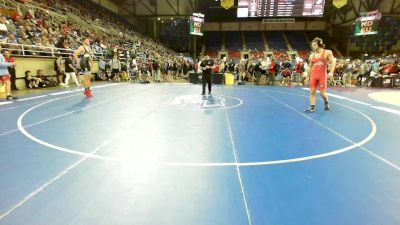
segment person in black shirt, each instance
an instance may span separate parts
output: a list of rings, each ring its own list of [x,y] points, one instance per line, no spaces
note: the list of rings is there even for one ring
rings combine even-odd
[[[214,61],[210,59],[208,55],[207,54],[205,58],[200,64],[200,66],[203,72],[202,79],[202,95],[205,95],[205,91],[206,83],[208,83],[208,94],[211,94],[211,77],[213,69],[214,63]]]
[[[73,63],[73,56],[69,54],[67,59],[65,59],[65,70],[66,76],[64,84],[68,86],[71,75],[75,83],[79,88],[80,84],[78,80],[76,75],[77,73],[77,71]]]

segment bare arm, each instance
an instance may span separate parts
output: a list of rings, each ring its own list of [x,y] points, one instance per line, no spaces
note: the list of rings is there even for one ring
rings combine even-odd
[[[75,51],[73,57],[74,55],[75,62],[77,62],[77,65],[78,69],[80,67],[80,63],[78,63],[79,62],[79,58],[78,57],[81,53],[81,52],[85,51],[84,50],[82,46],[80,47]]]
[[[333,76],[334,71],[336,67],[336,60],[333,56],[332,51],[328,50],[327,53],[327,58],[330,65],[330,67],[329,76]]]
[[[311,75],[311,70],[313,63],[312,62],[313,54],[310,54],[309,61],[309,63],[307,71],[307,77],[309,78]]]
[[[75,71],[76,71],[75,67],[71,64],[68,64],[69,67]]]

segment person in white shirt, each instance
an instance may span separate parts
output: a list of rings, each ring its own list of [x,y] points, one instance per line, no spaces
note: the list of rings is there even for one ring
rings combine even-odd
[[[118,58],[118,54],[114,54],[113,58],[114,59],[110,60],[109,64],[111,68],[111,79],[114,81],[118,82],[119,80],[119,74],[121,70],[121,63],[119,59]]]

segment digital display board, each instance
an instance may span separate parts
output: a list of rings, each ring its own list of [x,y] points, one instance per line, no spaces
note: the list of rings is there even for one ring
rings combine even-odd
[[[193,16],[190,17],[190,34],[192,35],[196,35],[203,36],[204,24],[204,15],[199,13],[193,13]]]
[[[324,12],[325,0],[238,0],[237,18],[258,17],[304,17],[302,16],[311,17],[322,17]]]
[[[369,35],[378,34],[379,22],[381,18],[381,13],[378,11],[371,11],[373,12],[361,13],[360,14],[361,16],[356,19],[354,34],[356,36]]]

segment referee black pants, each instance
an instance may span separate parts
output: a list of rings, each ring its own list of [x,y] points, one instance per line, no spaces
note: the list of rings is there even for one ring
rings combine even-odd
[[[211,92],[211,74],[204,74],[203,72],[202,79],[202,93],[206,93],[205,92],[206,83],[208,83],[208,90],[210,94]]]
[[[8,67],[9,74],[10,74],[11,90],[18,90],[17,86],[16,85],[16,72],[15,68],[11,67]]]

